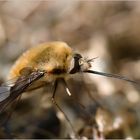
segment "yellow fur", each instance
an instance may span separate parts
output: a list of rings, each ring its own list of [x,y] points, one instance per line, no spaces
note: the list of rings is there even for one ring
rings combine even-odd
[[[73,52],[72,50],[66,43],[62,42],[51,42],[49,43],[44,43],[32,48],[31,48],[20,56],[19,58],[13,66],[10,71],[9,79],[10,78],[14,78],[12,77],[20,76],[20,70],[21,70],[26,67],[30,67],[34,69],[38,69],[45,70],[49,73],[51,73],[52,70],[56,68],[63,69],[67,72],[69,68],[70,60],[71,62]]]

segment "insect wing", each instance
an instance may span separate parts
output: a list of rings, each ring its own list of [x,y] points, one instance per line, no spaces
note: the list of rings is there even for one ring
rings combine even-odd
[[[10,108],[6,108],[8,102],[7,101],[9,100],[7,100],[10,95],[10,91],[11,87],[10,85],[11,85],[11,80],[9,85],[9,81],[3,84],[2,85],[1,87],[0,85],[0,125],[1,125],[5,124],[11,115],[12,115],[14,108],[13,109],[14,105],[16,105],[18,103],[18,99],[15,99],[11,104]],[[14,81],[12,84],[15,84]]]
[[[9,80],[8,80],[5,82],[1,84],[0,89],[0,102],[1,102],[7,98],[10,94],[10,90],[12,86],[14,86],[16,82],[19,77],[14,77],[16,78],[13,78]]]
[[[12,87],[17,83],[17,79],[18,81],[18,85],[21,81],[22,83],[27,79],[23,78],[22,77],[22,81],[21,78],[19,82],[18,78],[19,80],[19,77],[14,77],[16,78],[13,78],[9,80],[8,80],[5,82],[1,84],[0,89],[0,102],[2,102],[4,100],[10,95],[11,91],[10,92],[11,88]]]
[[[12,87],[8,87],[2,86],[0,88],[0,102],[1,102],[7,98],[10,94],[10,88]]]
[[[9,90],[7,87],[1,86],[0,89],[1,93],[0,94],[0,112],[1,112],[11,103],[24,92],[25,92],[28,87],[35,81],[39,79],[43,76],[44,76],[44,72],[38,71],[36,71],[32,73],[28,76],[23,76],[19,77],[17,81],[16,81],[14,86],[10,87],[9,86]]]
[[[15,77],[6,81],[0,85],[3,87],[10,87],[14,86],[16,82],[19,77],[17,77],[19,76]]]

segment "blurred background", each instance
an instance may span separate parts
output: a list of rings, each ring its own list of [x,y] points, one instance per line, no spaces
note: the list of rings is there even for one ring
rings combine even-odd
[[[73,48],[73,50],[80,53],[84,56],[90,58],[99,57],[94,60],[92,69],[108,73],[114,73],[126,76],[136,81],[140,84],[140,28],[140,1],[83,1],[75,0],[31,1],[8,0],[0,2],[0,81],[1,83],[5,81],[8,75],[9,70],[19,56],[26,50],[40,43],[52,41],[63,41]],[[78,74],[69,80],[67,82],[73,97],[69,97],[66,93],[63,86],[60,84],[57,90],[56,100],[69,119],[73,126],[76,134],[82,138],[140,138],[140,87],[123,81],[104,77],[90,74]],[[6,121],[0,129],[0,138],[74,138],[73,131],[70,126],[69,123],[63,115],[51,102],[51,89],[52,85],[48,85],[47,87],[23,94],[22,99],[14,109],[7,114],[13,112],[9,120],[3,113],[2,120]]]

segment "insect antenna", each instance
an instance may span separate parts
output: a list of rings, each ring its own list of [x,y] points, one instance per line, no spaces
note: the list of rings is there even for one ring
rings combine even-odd
[[[88,73],[90,73],[100,75],[102,76],[114,78],[126,81],[134,84],[139,85],[136,81],[131,80],[123,76],[115,74],[112,74],[101,72],[96,71],[92,70],[87,70],[83,72]]]

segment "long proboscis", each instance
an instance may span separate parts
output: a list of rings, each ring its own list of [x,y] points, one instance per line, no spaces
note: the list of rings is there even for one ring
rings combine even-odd
[[[90,73],[103,76],[108,77],[114,78],[126,81],[134,84],[139,85],[137,82],[127,78],[127,77],[122,76],[120,75],[107,73],[96,71],[92,70],[83,71],[86,73]]]

